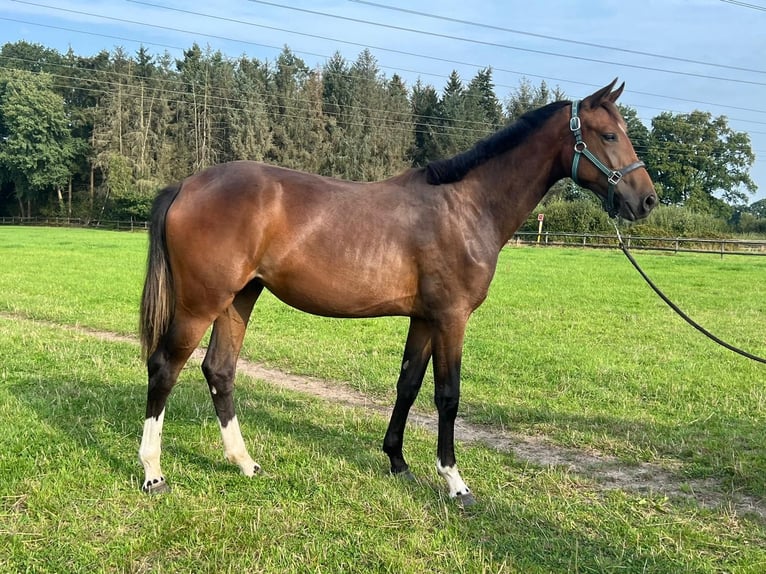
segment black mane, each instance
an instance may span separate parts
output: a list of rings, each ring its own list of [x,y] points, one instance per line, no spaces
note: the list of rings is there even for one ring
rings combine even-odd
[[[461,180],[474,168],[494,157],[518,145],[542,125],[561,108],[572,103],[569,101],[557,101],[522,115],[518,120],[475,144],[471,149],[460,153],[450,158],[432,161],[425,167],[427,182],[432,185],[438,185],[456,182]]]

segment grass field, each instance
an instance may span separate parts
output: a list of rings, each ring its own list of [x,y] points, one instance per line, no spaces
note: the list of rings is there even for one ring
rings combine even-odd
[[[267,475],[248,481],[222,460],[219,433],[206,388],[196,367],[186,370],[170,401],[166,422],[164,468],[174,489],[168,497],[145,497],[138,490],[142,474],[136,455],[143,420],[145,378],[136,343],[108,341],[75,326],[133,335],[147,247],[145,234],[33,228],[0,228],[0,443],[0,572],[169,572],[174,571],[359,572],[762,572],[766,567],[766,522],[759,515],[736,512],[727,504],[712,509],[662,494],[610,489],[566,468],[537,466],[483,446],[459,446],[459,465],[482,504],[466,513],[449,501],[433,468],[435,436],[413,427],[405,448],[418,481],[410,484],[386,476],[387,461],[379,449],[387,420],[359,408],[341,407],[240,376],[237,403],[246,441]],[[462,415],[475,424],[510,429],[592,454],[616,456],[628,466],[654,462],[682,483],[714,482],[719,490],[758,499],[766,497],[766,396],[764,367],[716,347],[672,314],[617,252],[514,248],[504,250],[490,296],[469,323],[463,367]],[[317,318],[293,311],[266,294],[257,305],[242,356],[289,371],[339,381],[391,405],[407,321],[401,318],[347,321]],[[766,356],[766,260],[755,258],[638,253],[636,257],[661,287],[697,320],[727,340]],[[431,413],[431,387],[427,382],[417,407]]]

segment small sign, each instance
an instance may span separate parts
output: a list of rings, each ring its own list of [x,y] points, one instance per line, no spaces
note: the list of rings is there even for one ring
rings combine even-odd
[[[539,213],[537,217],[537,220],[541,222],[544,220],[544,213]]]

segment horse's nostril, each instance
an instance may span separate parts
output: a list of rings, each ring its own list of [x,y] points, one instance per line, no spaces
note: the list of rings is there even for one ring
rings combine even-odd
[[[651,210],[655,206],[657,202],[657,198],[656,194],[652,194],[648,196],[647,196],[644,201],[644,205],[647,210]]]

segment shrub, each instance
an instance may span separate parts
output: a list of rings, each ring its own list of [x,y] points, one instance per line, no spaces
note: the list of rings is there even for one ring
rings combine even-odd
[[[630,234],[648,237],[668,237],[721,238],[730,235],[731,230],[724,220],[709,214],[695,212],[687,208],[659,205],[647,219],[634,223],[623,223],[622,227]],[[552,232],[562,233],[613,234],[614,230],[606,214],[598,203],[590,199],[582,198],[573,201],[555,200],[541,205],[529,216],[520,229],[525,232],[536,232],[538,228],[537,215],[541,212],[545,214],[545,229]],[[766,231],[766,220],[750,219],[743,219],[742,231],[757,233]]]

